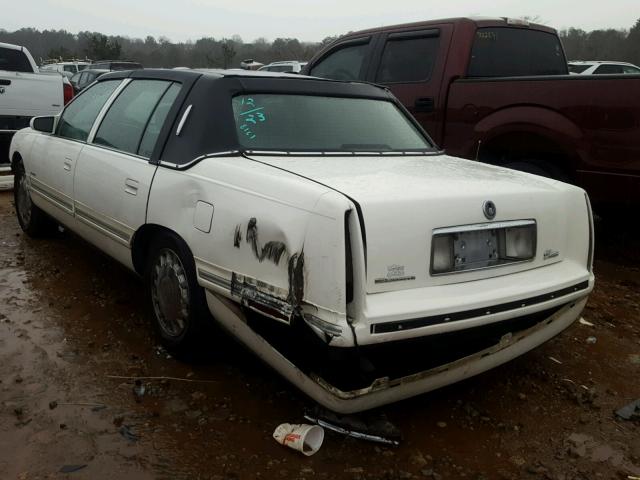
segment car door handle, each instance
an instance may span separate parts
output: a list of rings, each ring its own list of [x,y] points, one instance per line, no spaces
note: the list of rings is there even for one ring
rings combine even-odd
[[[422,97],[424,98],[419,98],[415,100],[414,107],[416,112],[433,112],[435,104],[433,97]]]
[[[66,157],[64,160],[63,167],[65,171],[71,171],[72,163],[73,163],[73,159]]]
[[[125,181],[125,189],[124,187],[125,192],[131,195],[137,195],[139,183],[138,181],[133,179],[127,178]]]

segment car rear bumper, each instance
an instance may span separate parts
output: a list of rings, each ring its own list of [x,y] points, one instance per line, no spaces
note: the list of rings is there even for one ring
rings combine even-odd
[[[314,400],[323,406],[336,412],[345,414],[363,411],[412,397],[476,375],[502,364],[531,350],[557,335],[573,323],[579,316],[588,300],[586,295],[568,303],[528,328],[504,334],[495,344],[453,361],[419,372],[396,378],[383,377],[375,381],[368,387],[354,390],[342,390],[311,373],[306,373],[302,371],[261,336],[250,328],[240,309],[232,302],[207,291],[207,301],[217,320],[233,335],[263,360]]]
[[[585,266],[569,259],[543,267],[477,281],[367,295],[359,317],[354,320],[354,333],[360,346],[405,340],[431,335],[463,330],[533,314],[561,306],[589,294],[593,288],[595,279]],[[339,342],[333,341],[334,346],[341,346]]]

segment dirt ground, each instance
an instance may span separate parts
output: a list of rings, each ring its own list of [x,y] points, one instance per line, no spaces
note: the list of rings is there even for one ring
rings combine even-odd
[[[380,409],[403,433],[400,447],[386,447],[327,432],[321,451],[308,458],[275,443],[271,435],[277,424],[303,422],[303,411],[313,403],[228,338],[211,338],[211,347],[195,364],[180,363],[159,346],[146,309],[141,281],[114,262],[68,232],[43,240],[33,240],[20,233],[10,192],[0,193],[0,480],[9,479],[312,479],[316,478],[377,479],[626,479],[640,476],[640,425],[616,418],[613,411],[640,397],[640,242],[636,233],[599,226],[596,261],[597,284],[583,317],[594,326],[578,323],[544,346],[500,368],[436,392]],[[144,379],[144,396],[134,395],[134,380],[110,376],[174,377],[190,381]]]

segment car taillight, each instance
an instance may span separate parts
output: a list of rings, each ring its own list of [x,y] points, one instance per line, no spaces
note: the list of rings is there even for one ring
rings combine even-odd
[[[67,83],[63,83],[63,97],[64,105],[66,105],[73,98],[74,94],[73,88],[71,84]]]

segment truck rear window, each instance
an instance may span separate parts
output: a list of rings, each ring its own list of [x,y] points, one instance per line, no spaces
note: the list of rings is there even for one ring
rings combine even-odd
[[[0,70],[18,72],[29,72],[33,73],[33,69],[26,55],[22,51],[13,49],[3,48],[0,47]]]
[[[428,141],[406,116],[390,101],[356,98],[341,98],[322,96],[278,94],[237,95],[232,101],[233,111],[240,145],[250,150],[358,152],[371,151],[424,151],[432,148]]]
[[[471,58],[468,70],[468,77],[499,77],[549,75],[563,75],[568,74],[568,68],[559,38],[554,34],[538,30],[532,30],[521,28],[495,27],[477,29],[471,54]]]

